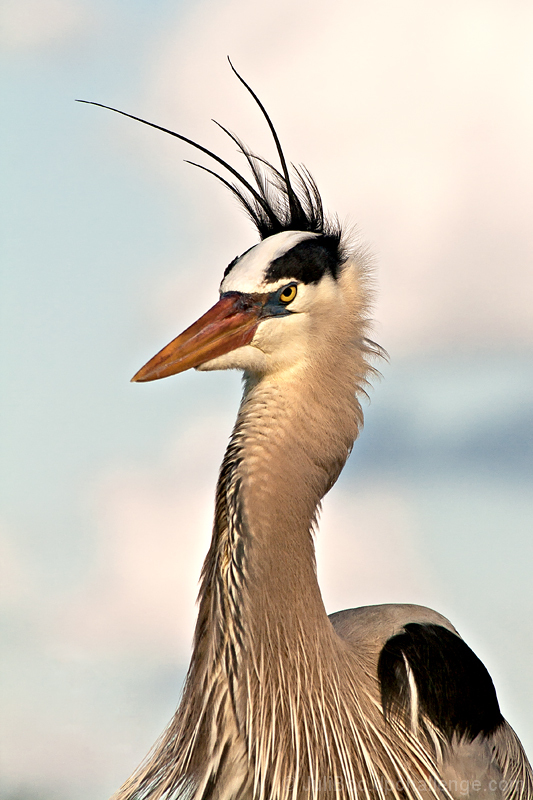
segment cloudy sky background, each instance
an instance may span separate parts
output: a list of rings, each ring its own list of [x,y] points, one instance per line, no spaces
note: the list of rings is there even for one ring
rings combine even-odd
[[[522,0],[344,0],[258,4],[237,0],[4,0],[0,13],[3,115],[2,138],[2,506],[0,521],[2,628],[1,796],[7,800],[105,800],[143,757],[174,711],[189,655],[197,577],[210,533],[214,482],[241,391],[238,374],[186,374],[157,384],[131,385],[128,379],[154,353],[214,302],[224,265],[256,240],[253,230],[222,186],[182,162],[192,153],[176,140],[100,109],[73,103],[75,97],[111,104],[192,136],[239,165],[239,154],[209,119],[216,118],[269,158],[275,153],[261,116],[226,64],[227,53],[269,108],[290,159],[309,166],[322,191],[326,207],[354,225],[376,256],[376,339],[391,353],[367,410],[365,430],[341,479],[325,503],[318,544],[320,577],[328,610],[379,602],[419,602],[447,614],[491,670],[504,712],[533,754],[532,537],[533,303],[533,7]]]

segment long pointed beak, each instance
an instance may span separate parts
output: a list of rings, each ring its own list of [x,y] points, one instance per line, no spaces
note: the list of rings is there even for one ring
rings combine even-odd
[[[237,292],[231,292],[226,294],[205,314],[165,347],[136,373],[132,379],[133,382],[143,382],[155,380],[179,373],[202,364],[214,358],[250,343],[260,320],[266,296],[241,294]]]

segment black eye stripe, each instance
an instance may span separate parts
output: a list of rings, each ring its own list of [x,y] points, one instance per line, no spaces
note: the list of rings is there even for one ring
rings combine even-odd
[[[272,261],[265,275],[265,280],[273,282],[284,278],[296,280],[304,284],[317,283],[325,274],[329,274],[336,280],[340,264],[339,239],[334,237],[320,236],[301,241],[284,254]]]

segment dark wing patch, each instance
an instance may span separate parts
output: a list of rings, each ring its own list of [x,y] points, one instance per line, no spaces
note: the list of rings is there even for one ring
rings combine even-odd
[[[305,284],[316,283],[328,272],[335,280],[344,255],[340,252],[340,237],[335,235],[322,235],[303,240],[293,247],[283,255],[272,261],[265,275],[266,281],[273,282],[284,278],[296,280]]]
[[[503,721],[493,683],[488,671],[480,660],[461,638],[439,625],[411,623],[404,626],[404,631],[388,640],[380,653],[378,670],[384,714],[387,719],[392,716],[409,718],[411,697],[406,661],[411,669],[417,687],[420,710],[450,741],[454,735],[464,736],[471,741],[479,734],[487,735],[495,730]]]

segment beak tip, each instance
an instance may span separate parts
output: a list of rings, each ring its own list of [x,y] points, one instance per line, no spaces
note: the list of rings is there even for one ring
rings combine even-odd
[[[145,370],[145,368],[144,367],[137,371],[134,375],[130,380],[130,382],[134,383],[147,381],[143,374]]]
[[[155,357],[134,374],[134,375],[129,381],[133,383],[137,383],[150,382],[164,377],[168,374],[173,374],[165,372],[162,368],[160,364],[153,364],[157,357]]]

